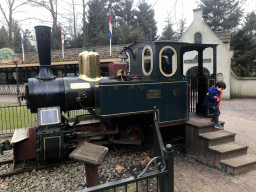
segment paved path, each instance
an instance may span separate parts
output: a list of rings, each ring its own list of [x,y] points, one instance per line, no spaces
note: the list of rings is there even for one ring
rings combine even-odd
[[[190,192],[194,191],[201,192],[246,192],[244,191],[255,192],[256,190],[256,170],[247,173],[242,175],[236,176],[231,176],[218,170],[211,168],[200,163],[188,157],[184,157],[177,155],[175,159],[175,192]],[[249,146],[249,153],[256,156],[256,99],[233,99],[229,100],[223,100],[220,107],[221,113],[220,120],[225,122],[225,130],[231,131],[236,133],[236,141]],[[6,102],[17,101],[15,95],[9,96],[4,96],[0,95],[0,102]]]
[[[230,176],[223,172],[213,169],[202,164],[194,160],[187,157],[183,158],[177,157],[175,164],[175,191],[187,191],[210,192],[214,191],[219,192],[240,192],[244,191],[255,192],[256,190],[256,170],[254,170],[245,174],[236,176]],[[237,133],[236,134],[236,142],[238,142],[249,146],[248,153],[256,157],[256,99],[232,99],[230,100],[222,100],[220,108],[221,111],[220,120],[225,122],[225,130]]]
[[[0,102],[17,102],[17,95],[0,95]],[[22,103],[25,103],[25,100],[23,100]]]

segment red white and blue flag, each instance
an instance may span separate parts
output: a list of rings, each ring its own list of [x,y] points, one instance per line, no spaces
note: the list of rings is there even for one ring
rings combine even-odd
[[[61,25],[61,35],[62,49],[62,57],[64,61],[64,31],[62,26],[62,22]]]
[[[112,26],[111,15],[109,15],[109,36],[112,41]]]
[[[61,37],[62,45],[64,45],[64,31],[62,27],[62,23],[61,26]]]
[[[21,47],[23,56],[22,60],[24,61],[25,58],[24,53],[24,42],[23,35],[23,31],[24,30],[20,29],[21,39]]]

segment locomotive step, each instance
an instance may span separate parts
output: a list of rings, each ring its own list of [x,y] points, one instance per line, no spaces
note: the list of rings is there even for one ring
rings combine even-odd
[[[245,155],[241,156],[229,159],[223,160],[220,161],[220,162],[224,167],[225,171],[229,174],[233,175],[242,174],[254,169],[256,169],[256,158],[252,156],[248,155]]]
[[[219,131],[212,132],[200,134],[199,133],[199,137],[208,141],[209,142],[209,146],[213,146],[226,143],[233,142],[235,141],[235,137],[236,133],[228,132],[230,131],[221,130]]]
[[[244,155],[248,154],[247,153],[248,146],[243,145],[235,142],[230,142],[232,143],[228,143],[214,146],[210,146],[209,149],[210,150],[220,155],[220,159],[224,160],[225,159],[236,157]]]

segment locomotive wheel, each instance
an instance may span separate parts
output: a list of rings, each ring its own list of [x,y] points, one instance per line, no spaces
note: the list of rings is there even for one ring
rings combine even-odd
[[[125,137],[131,141],[134,142],[139,142],[141,145],[144,141],[144,137],[142,129],[137,126],[131,126],[127,128],[125,132],[126,132],[126,133]]]

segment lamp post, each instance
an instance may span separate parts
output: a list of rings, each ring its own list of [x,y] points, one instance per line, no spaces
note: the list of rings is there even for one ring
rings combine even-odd
[[[16,77],[17,81],[16,79],[17,89],[17,101],[19,104],[19,97],[18,99],[19,93],[19,85],[18,78],[19,80],[18,75],[18,68],[17,63],[19,59],[17,54],[12,55],[11,56],[13,59],[14,63],[16,67]]]

